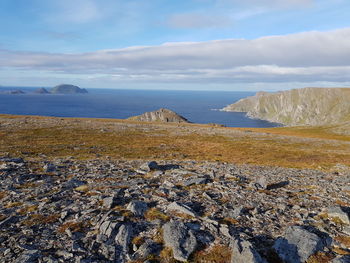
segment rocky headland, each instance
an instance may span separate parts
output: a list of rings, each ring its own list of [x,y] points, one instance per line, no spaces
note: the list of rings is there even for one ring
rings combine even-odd
[[[184,117],[179,115],[173,111],[172,111],[168,109],[162,108],[160,109],[155,111],[143,113],[142,115],[130,117],[129,120],[141,121],[148,122],[163,122],[182,123],[189,123],[189,121],[185,118]]]
[[[260,92],[254,96],[242,99],[237,102],[222,109],[224,111],[247,112],[248,117],[256,118],[279,123],[289,126],[298,126],[309,125],[313,126],[328,125],[338,125],[340,124],[349,126],[350,122],[350,88],[304,88],[302,89],[296,89],[274,93]]]

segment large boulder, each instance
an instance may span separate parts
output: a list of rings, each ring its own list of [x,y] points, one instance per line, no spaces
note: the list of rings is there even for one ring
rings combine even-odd
[[[299,226],[290,226],[286,231],[284,236],[276,240],[273,247],[279,256],[284,262],[289,263],[300,263],[304,262],[312,255],[319,251],[321,251],[327,246],[329,246],[332,240],[326,233],[323,233],[315,229],[307,228],[309,229]]]
[[[248,241],[237,238],[232,241],[232,252],[231,263],[267,263],[253,247],[253,245]]]
[[[193,231],[188,228],[183,222],[177,221],[170,221],[163,226],[163,238],[166,246],[171,248],[175,259],[182,262],[186,262],[192,252],[194,252],[197,246],[197,241]]]

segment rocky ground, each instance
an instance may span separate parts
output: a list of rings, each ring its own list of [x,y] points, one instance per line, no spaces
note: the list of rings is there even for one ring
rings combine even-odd
[[[242,263],[257,262],[350,262],[350,226],[349,218],[350,196],[350,174],[348,168],[340,165],[332,172],[269,167],[263,167],[212,162],[184,161],[163,161],[155,162],[136,160],[118,160],[105,158],[83,161],[68,157],[54,159],[49,162],[45,157],[25,159],[3,156],[0,161],[0,262],[195,262],[238,262]]]

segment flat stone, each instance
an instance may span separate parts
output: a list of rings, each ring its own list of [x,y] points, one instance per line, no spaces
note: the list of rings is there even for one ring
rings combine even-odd
[[[182,262],[186,262],[189,258],[190,254],[194,252],[197,246],[197,241],[193,231],[186,227],[184,223],[179,221],[170,221],[163,226],[163,238],[166,246],[171,248],[175,259]]]
[[[193,210],[189,207],[183,204],[180,204],[176,202],[172,202],[167,208],[168,211],[174,211],[188,215],[194,217],[196,217],[196,215]]]
[[[195,185],[203,184],[207,183],[208,179],[206,178],[200,177],[196,177],[198,178],[191,178],[186,180],[183,184],[184,186],[188,186]]]

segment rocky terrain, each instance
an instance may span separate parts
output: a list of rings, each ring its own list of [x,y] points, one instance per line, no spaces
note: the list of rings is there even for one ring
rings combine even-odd
[[[50,92],[50,93],[55,94],[83,94],[88,93],[86,89],[80,88],[77,86],[69,84],[63,84],[56,86],[51,89]]]
[[[350,244],[349,207],[350,203],[349,168],[339,165],[336,171],[327,173],[319,171],[231,164],[215,162],[175,161],[112,160],[108,158],[80,161],[71,157],[59,158],[48,161],[45,157],[28,159],[2,156],[0,160],[0,262],[239,262],[243,263],[256,262],[349,262]]]
[[[300,125],[326,125],[343,124],[349,126],[350,120],[350,88],[305,88],[303,89],[296,89],[274,93],[260,92],[254,96],[242,99],[235,103],[227,106],[222,110],[227,111],[247,112],[247,115],[253,118],[263,119],[268,121],[280,123],[291,126]]]
[[[189,123],[189,121],[185,118],[170,110],[169,109],[161,108],[161,109],[151,112],[147,112],[141,115],[128,118],[131,120],[141,121],[150,122],[164,122],[183,123]]]

